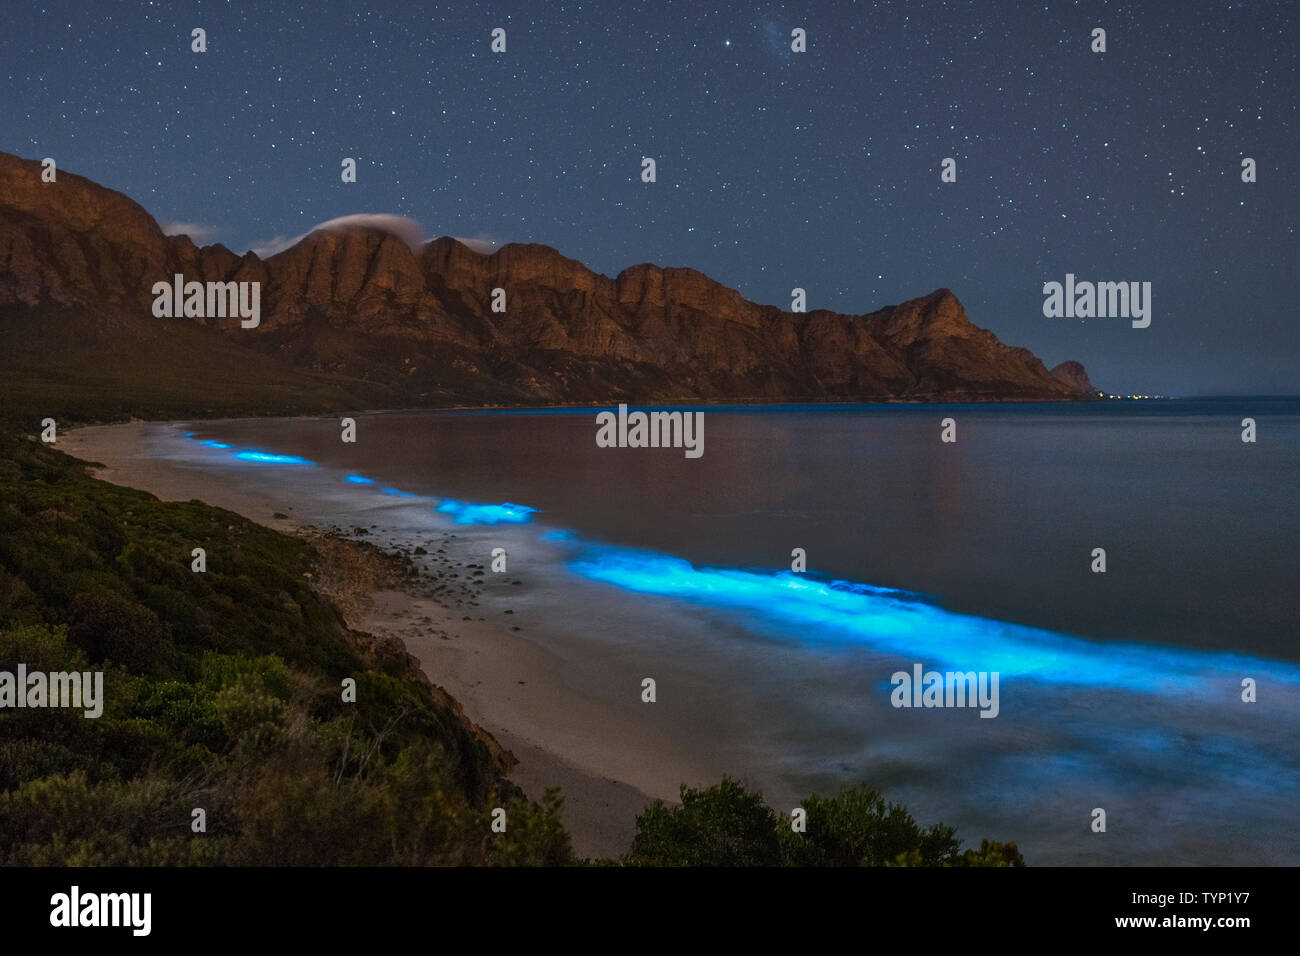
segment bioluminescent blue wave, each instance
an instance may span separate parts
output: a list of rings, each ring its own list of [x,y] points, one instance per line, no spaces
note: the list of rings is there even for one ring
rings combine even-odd
[[[272,464],[303,465],[314,465],[312,461],[297,456],[276,454],[253,450],[246,450],[235,453],[233,457],[240,460]]]
[[[434,508],[437,512],[448,515],[458,524],[476,524],[527,523],[538,509],[509,502],[498,504],[488,504],[464,502],[453,499],[444,499]],[[271,453],[253,449],[246,449],[233,453],[235,459],[266,464],[301,465],[315,466],[313,461],[297,456]],[[354,473],[343,476],[345,482],[358,485],[374,485],[374,479]],[[381,488],[382,493],[402,497],[420,497],[416,494],[389,487]],[[234,448],[230,444],[210,440],[201,443],[209,447],[225,449]],[[192,437],[193,433],[189,433],[184,437]]]
[[[451,516],[454,522],[460,524],[475,524],[524,523],[531,521],[531,516],[537,509],[507,502],[500,504],[476,504],[449,499],[445,499],[435,508],[437,512]]]
[[[1242,676],[1300,686],[1300,667],[1284,662],[1216,652],[1129,643],[1102,643],[1045,630],[946,610],[922,596],[850,582],[821,580],[807,574],[699,567],[670,555],[586,542],[568,567],[585,577],[633,591],[745,612],[809,644],[858,644],[942,669],[1000,672],[1002,679],[1021,678],[1057,684],[1116,688],[1133,691],[1207,694],[1226,702],[1236,698]]]
[[[233,453],[234,458],[244,461],[273,464],[304,465],[315,465],[312,461],[296,456],[275,454],[253,449],[247,449]],[[226,450],[236,447],[231,444],[212,439],[200,442],[201,446]],[[184,433],[184,438],[193,439],[195,432]]]

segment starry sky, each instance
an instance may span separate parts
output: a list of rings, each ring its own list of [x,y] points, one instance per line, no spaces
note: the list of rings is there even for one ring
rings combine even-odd
[[[272,250],[326,220],[359,213],[409,217],[426,236],[545,243],[609,276],[639,262],[695,267],[758,302],[789,308],[792,287],[807,289],[808,307],[858,313],[951,287],[976,323],[1054,363],[1075,358],[1110,393],[1300,394],[1296,32],[1294,1],[860,2],[745,3],[740,0],[408,2],[6,2],[0,35],[0,150],[42,159],[129,194],[172,230],[237,250]],[[1126,319],[1045,318],[1043,283],[1078,280],[1152,282],[1152,325],[1135,330]],[[357,183],[340,182],[342,158],[357,159]],[[1258,182],[1241,182],[1242,158],[1256,159]],[[506,53],[490,52],[493,28],[506,29]],[[956,159],[956,183],[940,182],[943,158]],[[206,30],[207,53],[191,51],[192,28]],[[640,180],[645,156],[657,160],[657,182]],[[806,30],[807,53],[791,51],[791,30]],[[1090,50],[1096,27],[1106,30],[1106,53]]]

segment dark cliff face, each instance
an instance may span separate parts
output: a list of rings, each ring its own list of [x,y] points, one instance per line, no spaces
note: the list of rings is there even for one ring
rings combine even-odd
[[[358,226],[313,232],[291,248],[263,261],[250,252],[241,257],[219,245],[196,247],[187,236],[165,236],[145,209],[120,194],[62,170],[55,184],[41,183],[39,164],[0,153],[0,316],[27,307],[74,311],[151,339],[170,322],[191,322],[302,373],[327,373],[366,383],[377,401],[400,404],[832,400],[1040,400],[1092,398],[1093,389],[1079,363],[1065,363],[1050,372],[1027,350],[1009,347],[970,322],[957,298],[946,289],[862,316],[819,311],[797,314],[755,304],[693,269],[636,265],[611,280],[543,245],[511,244],[485,256],[446,236],[413,249],[389,232]],[[260,327],[242,330],[237,319],[157,319],[152,314],[152,284],[180,272],[186,280],[262,282]],[[506,313],[490,309],[495,288],[506,290]]]

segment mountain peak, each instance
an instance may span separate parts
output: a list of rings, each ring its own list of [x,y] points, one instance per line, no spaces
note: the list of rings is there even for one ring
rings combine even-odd
[[[160,226],[143,207],[123,194],[100,185],[83,177],[58,168],[54,183],[42,180],[43,167],[40,161],[23,159],[12,154],[0,153],[0,207],[10,211],[20,211],[42,219],[55,219],[74,231],[87,232],[98,228],[118,229],[128,241],[153,242],[163,235]]]
[[[1076,361],[1065,361],[1052,368],[1049,374],[1055,379],[1070,388],[1081,393],[1094,394],[1096,391],[1083,365]]]

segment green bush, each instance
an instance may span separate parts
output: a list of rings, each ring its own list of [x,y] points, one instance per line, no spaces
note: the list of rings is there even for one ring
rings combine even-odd
[[[78,594],[73,603],[68,634],[70,640],[82,648],[94,663],[110,662],[137,673],[172,674],[177,660],[176,650],[166,627],[151,610],[111,590],[95,588]]]
[[[637,831],[631,851],[620,861],[626,865],[727,867],[734,866],[810,866],[833,867],[925,866],[1024,866],[1016,845],[982,841],[980,850],[961,853],[953,828],[938,824],[922,829],[903,806],[886,802],[877,791],[862,785],[846,787],[830,799],[812,795],[801,804],[806,813],[805,830],[797,833],[791,821],[764,804],[761,793],[749,791],[736,781],[725,777],[721,783],[703,790],[682,787],[679,807],[656,801],[637,818]]]
[[[673,866],[772,866],[782,863],[780,823],[775,812],[763,804],[761,794],[748,792],[736,781],[726,778],[721,783],[702,791],[681,786],[681,806],[672,807],[658,800],[637,817],[637,832],[631,852],[625,860],[632,865]]]

